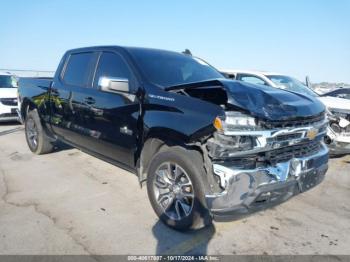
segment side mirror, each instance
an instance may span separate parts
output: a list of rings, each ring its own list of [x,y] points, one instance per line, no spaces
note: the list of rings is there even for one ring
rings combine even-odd
[[[100,77],[98,83],[98,87],[99,87],[101,91],[110,92],[129,92],[129,83],[128,79],[122,78],[101,77]]]

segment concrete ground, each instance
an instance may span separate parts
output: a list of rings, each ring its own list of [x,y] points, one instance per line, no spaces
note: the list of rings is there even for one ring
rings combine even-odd
[[[252,215],[243,219],[224,223],[216,223],[211,227],[194,232],[182,233],[170,229],[159,222],[149,203],[145,188],[141,189],[135,175],[90,156],[78,150],[65,147],[51,154],[40,156],[32,155],[26,144],[22,126],[14,124],[0,124],[0,254],[97,254],[101,255],[114,254],[236,254],[350,254],[350,156],[330,160],[330,169],[324,182],[314,189],[298,196],[279,206]]]

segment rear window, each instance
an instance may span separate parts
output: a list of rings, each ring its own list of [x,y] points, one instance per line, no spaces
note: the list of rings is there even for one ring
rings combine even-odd
[[[87,86],[87,85],[90,73],[91,64],[93,63],[93,53],[91,52],[85,52],[87,53],[83,53],[71,54],[67,63],[63,78],[63,81],[67,84],[75,86],[82,86],[80,87]]]

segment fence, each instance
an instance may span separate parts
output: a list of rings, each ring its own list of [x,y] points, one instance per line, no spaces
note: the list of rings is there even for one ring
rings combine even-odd
[[[53,77],[54,73],[55,73],[54,71],[36,70],[31,70],[13,69],[0,69],[0,71],[2,71],[10,73],[19,77]]]

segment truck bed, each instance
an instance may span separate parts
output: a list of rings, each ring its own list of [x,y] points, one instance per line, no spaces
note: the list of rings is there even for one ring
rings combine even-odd
[[[42,100],[48,92],[49,89],[54,78],[44,77],[35,78],[31,77],[24,77],[19,79],[18,96],[19,108],[21,108],[21,104],[23,103],[25,99],[30,99],[31,101],[40,103],[40,100]],[[24,112],[21,111],[21,116],[23,117]]]

